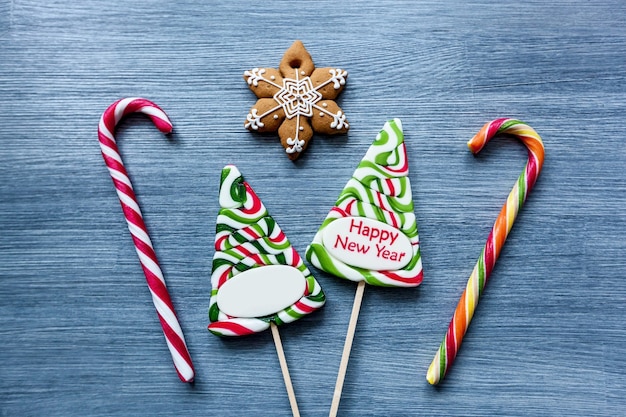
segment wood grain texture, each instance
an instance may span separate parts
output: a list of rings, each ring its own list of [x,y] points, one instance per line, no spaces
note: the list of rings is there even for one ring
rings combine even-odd
[[[339,416],[480,416],[489,415],[614,416],[626,409],[626,329],[623,323],[626,301],[626,231],[623,123],[626,112],[626,4],[621,1],[440,2],[410,1],[223,2],[211,5],[197,0],[130,2],[0,0],[0,360],[0,416],[169,416],[173,415],[290,416],[290,410],[270,332],[235,340],[221,340],[206,332],[219,174],[223,165],[235,162],[301,255],[385,119],[400,117],[404,124],[424,266],[424,284],[413,290],[369,288],[363,301],[339,411]],[[284,156],[278,139],[248,133],[242,124],[255,100],[242,78],[243,71],[258,66],[277,66],[283,52],[296,39],[302,39],[318,65],[344,67],[349,73],[347,87],[338,100],[352,126],[345,137],[316,137],[304,156],[294,164]],[[111,182],[99,152],[96,124],[107,105],[124,96],[143,96],[161,105],[174,122],[175,134],[166,139],[142,116],[132,116],[121,123],[116,133],[197,369],[195,385],[181,384],[176,376]],[[511,232],[452,370],[439,388],[428,386],[424,375],[495,217],[526,159],[525,149],[513,139],[499,138],[474,158],[464,144],[488,119],[514,116],[533,126],[544,139],[547,154],[543,172]],[[280,330],[302,417],[328,414],[355,286],[313,269],[329,300],[322,310]]]

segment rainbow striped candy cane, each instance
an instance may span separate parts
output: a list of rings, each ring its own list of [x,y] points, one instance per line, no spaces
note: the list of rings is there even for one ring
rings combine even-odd
[[[184,382],[192,382],[194,378],[194,371],[192,361],[179,323],[161,270],[146,227],[131,183],[119,152],[114,135],[114,131],[117,124],[123,117],[131,113],[137,112],[147,114],[158,129],[165,134],[170,133],[172,129],[172,125],[166,114],[154,102],[141,98],[126,98],[117,101],[107,108],[103,114],[99,123],[98,134],[103,157],[114,183],[141,265],[143,269],[162,328],[179,377]]]
[[[518,120],[503,118],[485,124],[479,132],[467,143],[471,152],[476,154],[495,136],[501,134],[514,135],[522,141],[528,149],[528,161],[524,169],[510,193],[496,220],[480,256],[468,280],[466,288],[460,299],[448,328],[447,332],[427,372],[427,379],[430,384],[437,384],[442,380],[453,363],[485,286],[518,213],[539,176],[544,160],[544,146],[540,137],[534,129]]]

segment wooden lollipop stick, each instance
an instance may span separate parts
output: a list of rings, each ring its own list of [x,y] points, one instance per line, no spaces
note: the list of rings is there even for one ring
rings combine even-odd
[[[288,395],[289,400],[292,411],[293,417],[300,417],[300,415],[293,386],[291,380],[285,356],[281,340],[279,333],[278,328],[274,322],[270,322],[270,326],[276,349],[283,376],[284,381]]]
[[[365,287],[365,281],[359,281],[356,291],[350,319],[339,369],[331,407],[329,417],[336,417],[337,415],[349,359],[359,314]]]

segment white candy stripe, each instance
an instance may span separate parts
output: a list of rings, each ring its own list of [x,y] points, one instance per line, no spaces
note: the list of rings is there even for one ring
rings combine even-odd
[[[228,330],[227,329],[215,326],[216,327],[209,327],[209,331],[210,330],[222,336],[237,336],[239,335],[235,332]],[[223,321],[225,320],[220,320]]]
[[[107,146],[101,144],[101,150],[103,154],[110,158],[115,159],[118,163],[123,164],[121,157],[118,153],[111,148]],[[110,169],[108,170],[115,172],[116,172],[116,170]]]
[[[138,111],[139,112],[152,116],[156,117],[170,124],[171,124],[168,118],[164,112],[156,108],[147,106],[143,106],[145,107],[141,107]]]
[[[252,228],[253,227],[246,226],[240,229],[233,231],[224,230],[216,234],[216,242],[221,243],[217,250],[224,250],[231,249],[242,244],[243,243],[236,239],[234,235],[238,235],[246,239],[247,242],[253,242],[259,240],[259,237],[266,236],[276,244],[281,244],[281,245],[287,241],[285,236],[279,241],[275,241],[281,233],[280,228],[273,226],[272,230],[270,230],[266,218],[261,218],[257,224],[261,230],[259,231]]]
[[[165,339],[167,345],[169,349],[172,354],[173,361],[178,372],[182,377],[182,379],[187,380],[193,380],[194,376],[194,370],[186,360],[178,352],[175,348],[166,337]]]
[[[137,248],[137,252],[141,262],[149,271],[165,285],[165,281],[161,270],[159,266],[151,259]],[[168,311],[174,311],[168,307]],[[178,325],[178,323],[175,324]]]
[[[100,144],[101,151],[108,156],[120,159],[120,156],[118,152],[109,143],[105,143],[101,141]],[[115,138],[111,136],[108,130],[106,135],[102,131],[98,131],[100,135],[105,137],[109,141],[113,143],[113,145],[117,145]]]
[[[138,202],[128,195],[117,189],[117,193],[120,200],[123,204],[129,207],[133,210],[142,218],[142,214],[139,205],[138,207]]]
[[[116,180],[122,183],[131,189],[133,189],[132,184],[129,178],[125,175],[119,171],[114,171],[116,170],[109,169],[112,179]],[[116,186],[116,192],[117,190],[118,194],[125,195],[127,194],[123,191],[119,190]]]
[[[175,314],[168,306],[166,302],[157,296],[153,294],[153,302],[155,306],[159,312],[161,317],[165,320],[174,332],[180,337],[182,337],[183,333],[181,328],[178,322]]]
[[[225,328],[229,324],[235,324],[244,327],[251,333],[261,332],[269,328],[270,324],[268,322],[254,318],[229,318],[225,317],[224,319],[220,318],[220,321],[209,326],[209,330],[224,336],[239,336],[240,334],[229,329]]]
[[[134,101],[138,99],[140,99],[136,97],[132,97],[134,98],[125,98],[119,101],[115,107],[114,113],[115,119],[115,125],[117,125],[123,116],[124,114],[125,109]],[[116,126],[112,126],[110,130],[113,131],[115,127]]]
[[[231,250],[226,250],[228,251],[220,251],[216,252],[214,256],[214,260],[221,259],[222,259],[234,265],[240,262],[245,256]]]
[[[101,119],[99,123],[99,133],[103,135],[107,138],[114,142],[116,142],[114,136],[106,125],[103,119]],[[100,143],[101,147],[105,146],[102,142]]]
[[[251,215],[244,218],[244,214],[233,209],[231,209],[230,212],[240,217],[239,219],[232,218],[232,217],[221,214],[218,215],[218,224],[222,224],[232,228],[238,229],[244,227],[250,223],[258,220],[258,218],[266,215],[266,213],[262,213],[261,215]],[[223,233],[230,234],[230,232],[221,232]]]
[[[164,277],[159,265],[148,232],[141,220],[137,225],[127,216],[126,219],[129,231],[133,237],[143,243],[144,248],[135,244],[136,251],[142,266],[161,282],[162,286],[152,279],[146,271],[146,276],[154,305],[159,316],[171,330],[171,332],[163,325],[164,335],[176,369],[181,379],[185,382],[191,382],[194,378],[193,364],[187,348],[182,330],[178,321],[166,287]],[[155,104],[144,99],[134,98],[126,98],[115,103],[106,110],[99,123],[100,146],[107,167],[116,187],[116,191],[121,203],[135,212],[140,220],[142,219],[141,211],[138,204],[133,195],[127,194],[122,184],[132,192],[133,187],[127,175],[117,169],[111,159],[123,166],[121,155],[105,141],[116,142],[113,133],[116,125],[124,115],[128,106],[139,100],[142,106],[134,112],[143,113],[161,120],[171,126],[171,123],[164,112]],[[114,123],[109,125],[110,120],[109,115],[113,112]]]
[[[389,211],[396,211],[393,206],[395,205],[408,206],[407,210],[411,210],[413,206],[412,197],[411,193],[405,191],[404,195],[390,196],[380,193],[367,187],[362,183],[353,178],[348,181],[348,182],[344,188],[344,194],[346,188],[351,188],[351,192],[356,192],[360,200],[368,202],[370,199],[368,195],[371,194],[373,198],[371,203],[379,207]],[[410,187],[410,182],[406,185]]]
[[[129,222],[128,226],[130,233],[139,239],[144,243],[150,247],[152,250],[153,248],[152,243],[150,238],[146,231],[133,224]]]

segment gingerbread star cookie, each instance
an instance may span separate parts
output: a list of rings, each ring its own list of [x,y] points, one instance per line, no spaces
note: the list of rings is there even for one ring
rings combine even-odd
[[[250,88],[259,99],[247,115],[244,125],[249,131],[268,132],[277,132],[288,157],[292,160],[296,160],[306,148],[314,132],[324,134],[347,133],[349,126],[345,115],[334,100],[344,88],[348,72],[338,68],[316,68],[310,55],[300,40],[295,42],[285,53],[278,68],[256,68],[244,72],[244,78]]]

